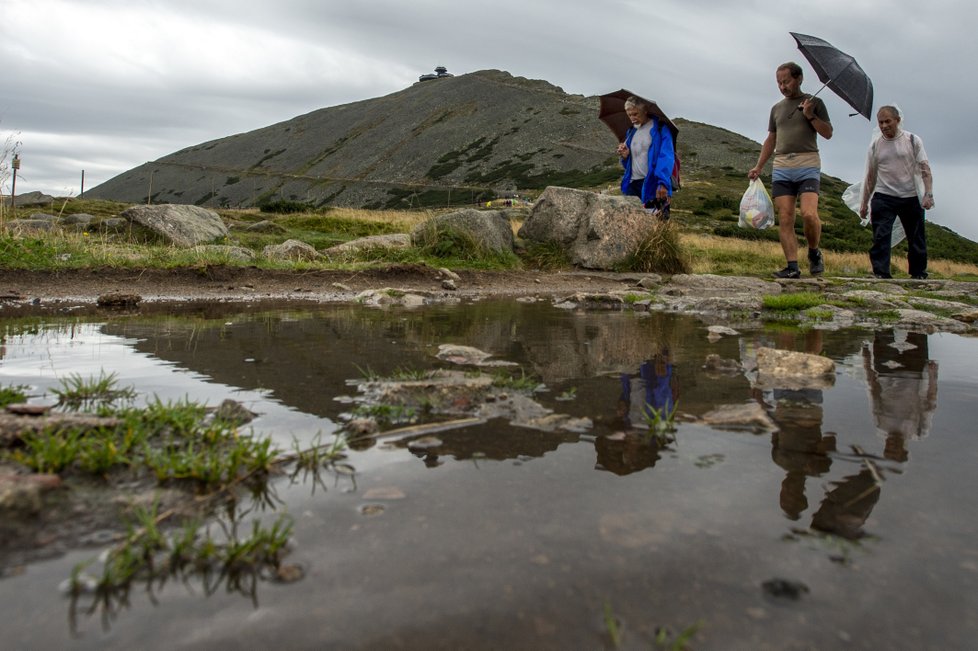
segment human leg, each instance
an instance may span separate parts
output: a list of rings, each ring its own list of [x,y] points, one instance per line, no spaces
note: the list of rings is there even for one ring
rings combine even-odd
[[[779,221],[779,239],[787,262],[797,262],[797,254],[798,244],[794,229],[795,225],[796,195],[781,195],[773,198]]]
[[[818,213],[818,204],[819,196],[818,192],[805,191],[800,194],[800,204],[804,233],[808,244],[809,272],[814,275],[824,272],[824,260],[819,247],[821,232],[821,224]]]
[[[873,242],[869,255],[874,275],[880,278],[892,278],[890,265],[892,229],[897,213],[891,197],[877,193],[872,196],[871,203],[871,223],[873,231]]]
[[[925,223],[925,212],[916,197],[906,198],[902,200],[897,214],[904,228],[908,244],[908,271],[912,278],[927,278],[927,257]]]

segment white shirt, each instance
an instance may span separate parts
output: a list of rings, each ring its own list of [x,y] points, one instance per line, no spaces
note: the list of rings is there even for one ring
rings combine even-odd
[[[870,152],[870,161],[875,164],[877,175],[874,191],[892,196],[904,198],[914,197],[918,195],[915,177],[919,164],[928,160],[923,144],[918,136],[914,135],[912,140],[909,132],[901,130],[893,139],[881,137],[872,144]]]
[[[643,125],[637,127],[630,144],[629,154],[632,159],[631,166],[631,180],[633,181],[645,178],[648,174],[648,158],[649,150],[652,144],[652,133],[653,121],[650,117]]]

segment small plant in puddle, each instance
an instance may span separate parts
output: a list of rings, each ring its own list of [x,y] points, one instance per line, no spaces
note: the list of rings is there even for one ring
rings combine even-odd
[[[670,651],[688,651],[690,648],[689,643],[702,626],[703,622],[701,620],[687,627],[674,636],[669,629],[665,627],[657,628],[655,641],[656,649],[660,649]]]
[[[295,461],[295,471],[292,476],[293,481],[300,471],[303,471],[303,480],[311,474],[315,483],[321,484],[320,477],[321,470],[341,459],[345,458],[348,447],[347,440],[344,436],[334,436],[330,443],[325,444],[321,442],[322,433],[320,432],[313,438],[311,447],[302,450],[297,440],[293,439],[293,457]]]
[[[132,387],[122,388],[116,387],[116,373],[105,374],[103,371],[97,378],[86,379],[77,374],[73,374],[61,380],[61,389],[52,389],[52,393],[58,398],[58,404],[64,406],[77,409],[85,406],[109,403],[125,400],[131,400],[136,396],[135,391]]]
[[[610,603],[605,601],[603,611],[603,616],[605,627],[613,647],[617,649],[621,646],[621,635],[617,618],[614,614]]]
[[[570,387],[557,396],[555,400],[562,401],[571,401],[575,399],[577,394],[577,390],[576,387]]]
[[[675,416],[677,406],[675,402],[670,409],[665,406],[661,408],[657,408],[648,403],[646,403],[642,413],[643,418],[648,428],[647,436],[649,440],[655,440],[658,444],[663,445],[671,443],[675,441]]]
[[[421,369],[413,369],[398,367],[391,375],[389,379],[402,382],[413,381],[422,381],[430,378],[430,371]]]
[[[495,387],[533,393],[541,388],[540,382],[533,378],[528,376],[521,370],[519,377],[512,376],[505,373],[498,373],[493,376],[492,385]]]
[[[359,405],[351,411],[355,417],[371,418],[382,424],[399,424],[412,423],[416,421],[418,417],[418,413],[417,409],[411,406],[399,405]]]
[[[254,597],[257,580],[276,577],[293,531],[293,522],[289,516],[282,515],[269,525],[253,520],[250,535],[239,536],[237,522],[217,521],[222,533],[221,538],[214,538],[209,528],[203,530],[195,519],[170,534],[163,533],[159,522],[167,516],[158,512],[158,506],[148,508],[135,507],[124,540],[108,550],[101,557],[102,568],[100,576],[94,579],[87,573],[95,561],[91,560],[74,567],[64,589],[72,598],[70,617],[74,623],[79,599],[87,592],[92,592],[89,614],[102,607],[104,614],[111,615],[128,604],[128,592],[135,581],[143,582],[150,591],[174,576],[186,582],[193,575],[201,578],[207,594],[213,594],[224,580],[229,589]]]
[[[12,385],[0,387],[0,408],[6,407],[7,405],[23,403],[27,400],[27,395],[26,391],[30,388],[25,385]]]
[[[380,375],[375,372],[368,366],[365,368],[360,367],[360,366],[354,363],[354,365],[364,380],[372,382],[379,381],[383,379]]]

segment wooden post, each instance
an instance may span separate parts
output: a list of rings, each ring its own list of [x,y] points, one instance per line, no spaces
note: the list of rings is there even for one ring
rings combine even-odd
[[[19,155],[15,153],[12,162],[12,177],[11,200],[11,214],[12,218],[16,218],[15,210],[16,206],[16,184],[17,172],[20,167],[20,162]]]

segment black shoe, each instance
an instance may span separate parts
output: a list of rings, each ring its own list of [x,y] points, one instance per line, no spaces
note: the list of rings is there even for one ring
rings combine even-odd
[[[824,262],[822,254],[819,249],[815,249],[814,252],[810,250],[808,255],[809,259],[810,275],[816,275],[824,272]]]
[[[875,278],[880,279],[892,279],[892,275],[886,274],[874,274]]]
[[[800,270],[798,268],[786,267],[781,270],[773,273],[774,277],[782,279],[799,279],[801,276]]]
[[[913,279],[923,280],[928,278],[928,274],[929,273],[925,272],[923,273],[911,276],[912,280]]]

